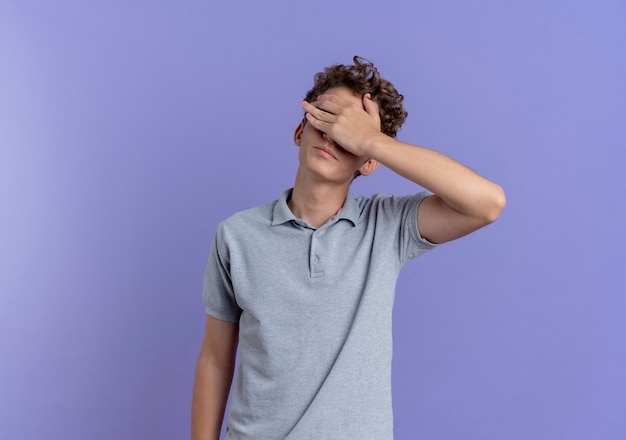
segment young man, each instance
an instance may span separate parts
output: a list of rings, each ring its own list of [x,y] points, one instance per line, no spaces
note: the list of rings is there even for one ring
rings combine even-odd
[[[355,56],[353,65],[334,65],[315,76],[315,85],[301,104],[306,116],[294,132],[294,142],[299,148],[299,165],[293,187],[272,203],[235,214],[219,225],[211,250],[203,294],[207,312],[205,335],[197,365],[192,414],[192,439],[218,439],[234,369],[237,345],[240,351],[240,365],[233,386],[227,429],[227,439],[300,439],[381,440],[394,438],[391,402],[391,319],[396,279],[402,264],[441,243],[459,238],[494,221],[506,205],[502,188],[440,153],[394,140],[397,131],[406,117],[400,93],[365,60]],[[356,175],[368,176],[381,164],[429,191],[402,197],[380,195],[354,198],[348,188]]]

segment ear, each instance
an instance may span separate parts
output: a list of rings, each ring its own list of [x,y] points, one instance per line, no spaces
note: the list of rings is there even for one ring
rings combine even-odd
[[[300,122],[296,128],[294,134],[294,144],[299,147],[301,144],[301,140],[304,128],[304,122]]]
[[[379,162],[373,159],[368,159],[358,170],[361,175],[366,176],[367,176],[373,173],[377,168],[379,164]]]

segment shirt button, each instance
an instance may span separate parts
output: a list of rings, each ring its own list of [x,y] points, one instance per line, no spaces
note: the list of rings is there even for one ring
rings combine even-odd
[[[319,262],[320,260],[319,256],[316,255],[314,258],[315,263],[316,262]]]

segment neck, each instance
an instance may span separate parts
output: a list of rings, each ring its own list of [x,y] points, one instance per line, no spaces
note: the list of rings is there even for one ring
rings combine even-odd
[[[291,197],[288,205],[292,212],[295,216],[304,220],[310,225],[317,228],[321,226],[340,210],[344,203],[349,189],[349,184],[340,184],[328,182],[310,181],[298,173],[296,179]]]

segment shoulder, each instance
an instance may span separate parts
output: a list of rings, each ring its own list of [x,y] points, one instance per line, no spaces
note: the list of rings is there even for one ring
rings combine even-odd
[[[385,194],[375,194],[370,197],[360,197],[356,199],[362,210],[359,221],[367,230],[374,231],[377,238],[377,243],[384,247],[392,247],[399,257],[401,262],[405,262],[436,246],[424,238],[420,233],[418,226],[418,213],[421,203],[433,194],[427,191],[423,191],[416,194],[402,196]]]
[[[273,201],[273,202],[236,212],[219,223],[217,230],[218,234],[227,234],[241,231],[245,231],[249,232],[255,228],[261,228],[265,226],[270,225],[272,220],[274,207],[277,201]]]
[[[239,211],[231,215],[219,223],[215,232],[213,245],[216,252],[224,258],[229,258],[232,252],[245,246],[246,242],[253,241],[254,237],[261,235],[271,222],[271,211],[273,203],[267,204]]]
[[[393,215],[410,210],[416,211],[421,202],[432,194],[426,190],[416,194],[406,195],[374,194],[368,197],[364,196],[360,196],[355,199],[362,216],[365,215],[366,217],[371,214],[382,215],[388,214]]]

